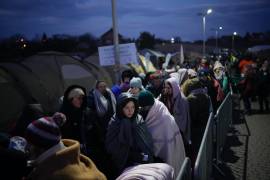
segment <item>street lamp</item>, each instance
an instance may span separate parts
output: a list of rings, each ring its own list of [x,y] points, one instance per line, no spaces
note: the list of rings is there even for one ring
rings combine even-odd
[[[203,17],[202,19],[203,23],[203,57],[205,57],[205,41],[207,40],[205,38],[206,34],[205,36],[206,30],[205,31],[206,27],[206,16],[212,13],[212,9],[208,9],[207,11],[203,13],[201,13],[197,14]]]
[[[218,50],[218,41],[219,35],[219,31],[223,29],[223,27],[221,26],[218,28],[214,28],[210,29],[215,31],[215,38],[216,42],[215,45],[215,49]]]
[[[175,41],[175,40],[172,36],[171,41],[172,45]]]
[[[233,32],[232,39],[232,50],[234,50],[234,38],[237,34],[237,32]]]
[[[216,45],[218,49],[218,44],[219,34],[217,32],[217,36]],[[219,31],[223,30],[223,27],[221,25],[219,28]]]

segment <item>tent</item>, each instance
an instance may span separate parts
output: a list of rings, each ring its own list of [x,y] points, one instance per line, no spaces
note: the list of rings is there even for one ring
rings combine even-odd
[[[38,102],[42,105],[45,112],[50,113],[56,112],[59,108],[59,98],[63,95],[66,88],[73,84],[77,84],[86,88],[87,92],[92,89],[97,79],[107,79],[110,83],[111,81],[105,70],[101,67],[86,62],[80,61],[62,53],[56,52],[43,52],[25,59],[18,63],[0,63],[0,99],[1,97],[0,106],[0,131],[7,130],[9,124],[15,121],[19,117],[24,106],[29,103],[34,103]]]
[[[247,51],[253,53],[257,53],[264,50],[269,50],[270,49],[270,45],[256,45],[258,46],[254,46],[247,49]]]
[[[140,51],[140,54],[144,56],[145,58],[148,53],[150,56],[150,60],[153,64],[155,67],[156,68],[160,68],[160,64],[161,64],[165,63],[162,61],[165,61],[165,54],[162,53],[158,51],[156,51],[149,49],[144,49]]]

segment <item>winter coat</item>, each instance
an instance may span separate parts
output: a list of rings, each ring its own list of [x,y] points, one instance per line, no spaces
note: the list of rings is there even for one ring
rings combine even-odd
[[[65,124],[61,128],[62,138],[73,139],[79,141],[81,145],[81,149],[82,153],[90,157],[98,166],[102,164],[101,160],[104,156],[105,152],[105,149],[103,145],[102,136],[102,131],[100,127],[97,122],[97,120],[90,109],[86,107],[86,96],[83,97],[83,102],[81,108],[74,108],[69,99],[68,101],[68,96],[70,91],[75,88],[81,88],[85,93],[85,89],[83,87],[76,85],[71,86],[65,91],[63,103],[60,111],[66,115],[67,120]]]
[[[85,156],[80,153],[80,146],[79,142],[72,140],[64,139],[62,141],[66,147],[66,148],[60,150],[49,157],[37,165],[33,170],[27,179],[40,180],[95,180],[107,180],[103,173],[98,170],[92,160]]]

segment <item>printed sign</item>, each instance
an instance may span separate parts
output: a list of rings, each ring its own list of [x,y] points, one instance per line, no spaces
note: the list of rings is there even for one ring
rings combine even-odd
[[[136,48],[135,43],[129,43],[127,44],[121,44],[119,45],[120,59],[120,64],[127,64],[129,63],[134,64],[138,64],[137,56],[137,52]],[[100,47],[98,48],[100,65],[102,66],[115,65],[115,59],[114,50],[114,46],[112,45],[110,46],[106,46]]]

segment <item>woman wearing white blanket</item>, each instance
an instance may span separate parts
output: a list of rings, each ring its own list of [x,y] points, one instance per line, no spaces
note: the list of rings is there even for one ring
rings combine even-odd
[[[177,175],[185,158],[185,150],[181,134],[173,116],[170,113],[165,105],[161,102],[155,99],[151,92],[147,91],[141,91],[138,98],[139,104],[141,107],[141,114],[144,118],[147,127],[152,137],[154,145],[154,155],[162,159],[166,163],[170,165],[174,168],[175,175]]]
[[[177,177],[174,176],[174,172],[173,168],[169,165],[165,163],[151,163],[149,164],[141,164],[134,166],[129,167],[124,170],[123,172],[116,180],[160,180],[173,180]]]
[[[189,104],[185,96],[179,86],[179,84],[176,79],[172,77],[173,78],[166,79],[164,83],[162,92],[158,99],[167,107],[169,111],[173,116],[181,132],[186,144],[187,145],[191,143],[191,139],[190,134],[191,130],[190,127],[190,123]]]

